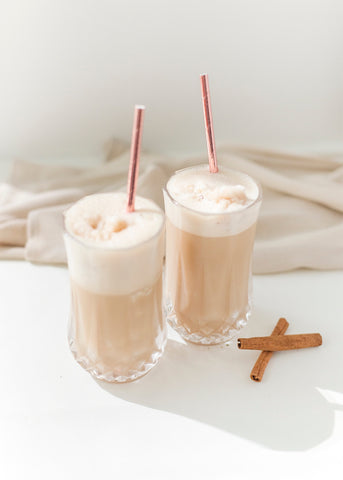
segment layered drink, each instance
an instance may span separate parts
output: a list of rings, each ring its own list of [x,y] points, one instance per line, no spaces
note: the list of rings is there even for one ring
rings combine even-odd
[[[70,347],[77,361],[95,377],[111,382],[125,382],[135,380],[149,371],[157,362],[163,351],[166,339],[166,328],[162,312],[162,271],[164,252],[164,214],[152,201],[136,196],[134,212],[128,213],[126,208],[127,196],[123,193],[108,193],[85,197],[70,208],[65,215],[65,223],[66,229],[65,240],[71,284],[72,298],[69,338]]]
[[[210,173],[208,165],[201,165],[177,171],[169,180],[164,191],[167,224],[165,298],[165,308],[168,321],[187,341],[208,345],[221,343],[231,339],[241,327],[245,325],[251,313],[251,264],[256,224],[261,201],[261,193],[259,185],[250,177],[242,173],[221,167],[217,173]]]

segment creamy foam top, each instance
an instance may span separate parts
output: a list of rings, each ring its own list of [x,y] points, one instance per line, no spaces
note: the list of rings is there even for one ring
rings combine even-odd
[[[161,274],[162,270],[164,251],[164,214],[155,203],[150,200],[136,196],[135,211],[131,213],[126,213],[126,193],[104,193],[85,197],[69,208],[65,215],[66,228],[69,234],[65,234],[64,238],[68,260],[68,265],[71,278],[78,285],[95,293],[105,295],[124,295],[150,288],[154,285]]]
[[[161,229],[163,222],[163,214],[157,205],[150,200],[137,196],[135,200],[135,211],[131,213],[126,212],[126,207],[127,195],[121,192],[119,193],[109,193],[87,196],[83,198],[70,207],[65,214],[65,224],[68,232],[88,245],[95,246],[118,248],[132,247],[151,238]]]
[[[243,173],[221,167],[218,173],[210,173],[208,165],[199,165],[176,172],[168,181],[164,195],[166,216],[176,227],[192,234],[205,237],[219,237],[237,234],[247,229],[256,222],[261,202],[259,198],[260,191],[258,186],[252,178]]]
[[[181,170],[171,177],[167,184],[167,189],[170,194],[176,201],[182,205],[197,211],[205,213],[219,213],[239,211],[243,209],[252,203],[257,199],[259,192],[257,184],[248,176],[242,173],[227,169],[220,168],[219,172],[211,174],[207,165],[198,166]]]

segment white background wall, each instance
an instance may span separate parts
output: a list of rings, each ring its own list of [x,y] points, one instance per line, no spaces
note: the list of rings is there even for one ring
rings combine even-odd
[[[166,152],[197,152],[205,149],[205,142],[200,92],[199,73],[209,72],[217,143],[229,142],[274,146],[313,145],[340,142],[343,129],[343,2],[338,0],[33,0],[0,0],[0,160],[12,157],[32,159],[87,157],[99,155],[106,140],[113,135],[125,139],[130,139],[133,106],[136,102],[147,105],[143,147]]]

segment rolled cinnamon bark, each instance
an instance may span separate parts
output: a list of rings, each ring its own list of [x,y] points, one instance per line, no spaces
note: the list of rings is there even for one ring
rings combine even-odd
[[[259,356],[250,374],[250,378],[255,381],[260,382],[262,379],[266,368],[274,352],[268,351],[262,351]],[[285,318],[280,318],[274,329],[271,334],[272,336],[283,335],[286,331],[289,325],[289,324]]]
[[[243,338],[238,339],[238,348],[243,349],[257,350],[276,351],[307,348],[322,345],[322,336],[318,333],[311,333],[309,334],[285,335],[261,337]]]

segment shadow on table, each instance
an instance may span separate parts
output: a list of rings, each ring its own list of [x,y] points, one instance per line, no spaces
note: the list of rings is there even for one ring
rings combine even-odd
[[[336,372],[333,367],[341,362],[335,359],[336,355],[341,356],[339,350],[315,348],[304,351],[281,352],[274,354],[261,383],[252,382],[248,376],[259,352],[237,350],[236,345],[216,347],[201,347],[182,343],[169,339],[165,353],[159,364],[146,376],[137,382],[121,385],[97,382],[99,386],[115,396],[140,405],[169,412],[202,422],[276,450],[303,450],[311,448],[328,438],[333,430],[335,409],[339,407],[329,403],[319,391],[318,387],[342,391],[343,383],[337,384],[340,372]],[[241,336],[255,335],[254,331],[249,326]],[[265,327],[266,335],[270,329],[270,325]],[[259,320],[259,331],[264,331]]]

